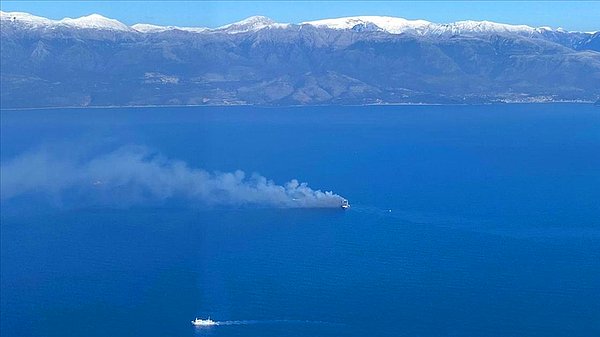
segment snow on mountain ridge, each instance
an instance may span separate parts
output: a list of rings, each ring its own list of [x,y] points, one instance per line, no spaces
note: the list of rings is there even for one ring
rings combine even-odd
[[[327,19],[312,21],[302,22],[301,25],[310,25],[316,27],[323,27],[333,29],[351,29],[357,25],[373,24],[379,27],[388,33],[397,34],[403,33],[409,31],[413,31],[418,33],[427,31],[434,24],[424,20],[409,20],[397,17],[381,16],[356,16],[354,17],[347,17],[332,19]]]
[[[27,26],[31,28],[38,28],[54,24],[55,21],[50,19],[33,15],[28,13],[20,12],[6,12],[0,11],[0,21],[20,22]]]
[[[131,31],[131,28],[117,20],[108,18],[98,14],[93,14],[77,18],[64,18],[60,20],[54,20],[21,12],[6,12],[0,11],[0,17],[1,21],[8,21],[19,24],[30,29],[37,29],[65,27],[79,29],[115,30],[116,31]]]
[[[218,29],[225,29],[229,28],[233,26],[258,27],[259,27],[275,23],[275,21],[267,17],[263,16],[252,16],[239,21],[224,25],[217,28]]]
[[[222,26],[215,29],[212,31],[222,31],[233,34],[251,31],[255,31],[260,30],[264,28],[285,28],[289,26],[289,24],[278,23],[271,19],[267,17],[263,16],[252,16],[243,20],[233,23]]]
[[[536,28],[525,25],[515,25],[484,21],[478,21],[468,20],[445,24],[434,23],[424,20],[410,20],[398,17],[382,16],[355,16],[303,22],[298,25],[308,25],[319,28],[325,28],[341,30],[350,29],[357,31],[375,31],[380,30],[392,34],[410,33],[419,35],[470,34],[501,33],[527,35],[550,32],[567,33],[580,33],[572,31],[568,32],[561,28],[553,29],[547,26]],[[58,21],[21,12],[0,12],[2,22],[10,21],[28,29],[42,29],[64,27],[79,29],[91,29],[145,33],[156,33],[173,30],[179,30],[197,33],[210,32],[220,32],[233,34],[256,31],[267,28],[287,28],[295,24],[278,23],[271,19],[263,16],[253,16],[240,21],[215,28],[194,27],[163,26],[141,23],[135,24],[130,27],[114,19],[107,18],[98,14],[93,14],[77,18],[65,18]],[[597,32],[589,32],[584,34],[593,34]]]
[[[135,24],[130,27],[138,32],[145,33],[158,33],[167,31],[176,30],[191,32],[198,33],[207,31],[210,28],[202,27],[189,27],[167,26],[162,26],[158,25],[148,24],[138,23],[140,24]]]
[[[334,19],[328,19],[304,22],[300,24],[333,29],[351,29],[358,24],[373,24],[385,31],[392,34],[398,34],[412,32],[420,35],[433,34],[443,34],[448,33],[452,34],[475,33],[506,33],[531,34],[536,32],[535,28],[525,25],[514,25],[498,23],[487,21],[476,21],[470,20],[462,21],[446,24],[433,23],[425,20],[410,20],[398,17],[376,16],[357,16],[355,17],[346,17]],[[542,27],[547,30],[550,27]]]
[[[277,23],[271,19],[263,16],[253,16],[240,21],[216,28],[165,26],[141,23],[135,24],[130,27],[114,19],[107,18],[99,14],[93,14],[77,18],[64,18],[60,20],[54,20],[22,12],[6,12],[0,11],[0,17],[3,22],[7,21],[14,23],[28,29],[51,29],[61,27],[67,27],[77,29],[90,29],[137,32],[142,33],[155,33],[173,30],[179,30],[198,33],[203,32],[223,32],[233,34],[252,31],[255,31],[269,27],[276,28],[286,28],[290,24],[285,24]]]
[[[260,30],[268,27],[277,28],[284,28],[290,26],[286,24],[277,23],[271,19],[263,16],[253,16],[240,21],[215,28],[199,27],[162,26],[149,24],[136,24],[130,27],[141,33],[154,33],[175,30],[179,30],[198,33],[205,32],[222,32],[232,34],[254,31]]]
[[[458,21],[447,25],[454,34],[459,34],[463,32],[484,33],[496,32],[515,33],[533,33],[537,30],[535,28],[525,25],[514,25],[498,23],[487,21],[479,21],[467,20],[465,21]]]
[[[108,18],[98,14],[93,14],[81,17],[73,19],[74,18],[65,18],[57,22],[60,24],[68,26],[75,28],[84,29],[103,29],[112,30],[127,31],[131,30],[131,28],[117,20]]]

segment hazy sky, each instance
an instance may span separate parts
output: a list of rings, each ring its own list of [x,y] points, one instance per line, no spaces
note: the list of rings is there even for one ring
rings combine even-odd
[[[76,17],[96,13],[119,20],[127,24],[132,24],[140,22],[167,25],[214,27],[240,20],[251,15],[265,15],[279,22],[293,23],[324,18],[359,15],[383,15],[396,16],[412,19],[423,19],[435,22],[444,23],[462,20],[487,20],[499,22],[540,26],[562,27],[569,30],[594,31],[600,30],[600,1],[411,1],[235,1],[27,1],[3,0],[0,6],[3,11],[22,11],[55,19],[66,17]]]

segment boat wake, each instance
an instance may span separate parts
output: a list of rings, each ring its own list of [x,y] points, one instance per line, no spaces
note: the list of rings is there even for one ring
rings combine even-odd
[[[261,321],[249,320],[233,320],[229,321],[216,321],[217,325],[223,326],[232,325],[245,325],[256,324],[260,322]]]
[[[227,321],[215,321],[214,325],[221,326],[229,326],[244,325],[267,324],[332,324],[324,321],[300,320],[229,320]]]

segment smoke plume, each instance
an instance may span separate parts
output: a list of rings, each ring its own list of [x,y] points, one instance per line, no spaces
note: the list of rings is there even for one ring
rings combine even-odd
[[[179,199],[198,204],[240,207],[253,205],[260,206],[286,208],[296,208],[339,207],[343,198],[337,194],[312,189],[305,183],[300,183],[294,179],[282,185],[277,184],[258,174],[247,175],[242,171],[227,173],[213,173],[190,167],[183,161],[168,159],[145,147],[135,146],[128,146],[88,159],[67,159],[65,153],[62,157],[47,151],[38,151],[21,155],[1,166],[1,199],[5,201],[26,194],[41,194],[60,199],[67,195],[94,203],[107,204],[115,203],[136,204],[166,201],[170,199]]]

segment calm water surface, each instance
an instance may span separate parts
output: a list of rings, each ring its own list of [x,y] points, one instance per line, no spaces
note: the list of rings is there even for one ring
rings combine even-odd
[[[258,172],[280,184],[294,177],[316,188],[331,190],[348,198],[353,206],[350,210],[326,209],[208,208],[177,201],[118,207],[79,205],[71,199],[51,200],[35,193],[3,201],[1,220],[1,336],[503,336],[600,336],[600,107],[568,105],[433,106],[421,107],[218,108],[80,109],[1,112],[1,160],[3,165],[26,152],[42,148],[84,150],[93,153],[132,144],[147,146],[170,158],[183,160],[190,166],[209,170]],[[208,328],[194,328],[189,321],[196,316],[209,316],[223,324]]]

